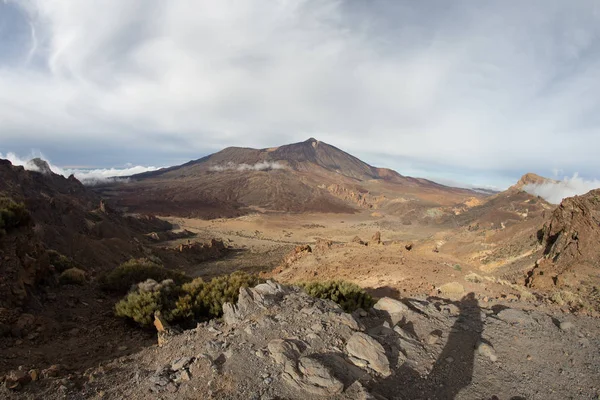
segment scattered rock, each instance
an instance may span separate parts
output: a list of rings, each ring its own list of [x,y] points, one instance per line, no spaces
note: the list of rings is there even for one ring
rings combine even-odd
[[[360,332],[355,332],[347,342],[346,349],[350,356],[350,360],[356,365],[360,367],[367,367],[384,376],[388,376],[391,374],[389,361],[385,354],[383,346],[370,336]]]
[[[55,364],[56,365],[51,365],[49,368],[42,370],[42,377],[45,378],[56,377],[60,375],[62,371],[62,369],[61,365]]]
[[[184,368],[185,368],[193,362],[195,358],[193,357],[182,357],[175,360],[171,363],[171,370],[176,371],[178,371]]]
[[[412,250],[413,246],[413,243],[410,243],[405,245],[405,249],[409,251]]]
[[[477,345],[477,350],[480,355],[487,357],[493,362],[497,362],[497,356],[495,351],[493,347],[489,344],[482,341],[479,341]]]
[[[357,243],[361,245],[365,245],[366,243],[357,236],[355,236],[352,240],[353,243]]]
[[[381,244],[381,235],[380,231],[377,231],[372,237],[370,242],[368,243],[373,244]]]
[[[33,369],[29,371],[29,375],[30,375],[32,381],[35,381],[39,380],[39,373],[37,369]]]
[[[575,328],[574,324],[568,321],[564,321],[560,323],[560,326],[559,326],[562,331],[567,331],[571,330]]]
[[[5,376],[4,381],[6,388],[13,390],[18,390],[31,381],[32,379],[30,375],[24,371],[20,370],[15,370],[10,372]]]

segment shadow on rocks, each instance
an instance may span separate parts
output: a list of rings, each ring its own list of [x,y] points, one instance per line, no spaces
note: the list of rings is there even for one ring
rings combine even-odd
[[[395,398],[404,399],[453,399],[460,391],[471,383],[473,373],[476,344],[481,340],[481,334],[483,330],[483,322],[481,318],[481,311],[473,292],[469,293],[462,299],[454,304],[458,307],[460,312],[456,321],[452,327],[446,344],[436,361],[430,373],[423,377],[406,363],[398,369],[388,378],[373,383],[371,391],[375,394],[388,395],[394,392]]]

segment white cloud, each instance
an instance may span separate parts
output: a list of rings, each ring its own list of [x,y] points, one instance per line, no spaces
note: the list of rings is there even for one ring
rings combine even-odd
[[[597,111],[600,104],[600,53],[595,45],[600,39],[600,4],[596,1],[533,0],[526,3],[453,1],[434,7],[426,2],[391,0],[242,0],[205,1],[183,0],[104,0],[101,8],[95,2],[71,0],[12,0],[26,10],[33,28],[31,41],[23,45],[24,58],[38,61],[15,67],[0,67],[0,131],[3,138],[30,144],[49,139],[67,146],[98,138],[119,148],[139,150],[141,145],[171,151],[216,149],[230,145],[267,147],[314,136],[357,154],[385,152],[388,156],[488,171],[556,169],[598,171],[600,162],[593,149],[600,148]]]
[[[565,177],[562,181],[552,182],[536,185],[531,184],[523,186],[523,190],[531,194],[542,197],[549,202],[554,204],[558,204],[565,198],[585,194],[591,190],[600,188],[600,180],[593,179],[591,180],[583,179],[576,174],[571,177]]]
[[[62,168],[52,164],[47,161],[50,168],[54,173],[67,177],[72,174],[85,185],[92,185],[108,181],[120,177],[125,177],[140,173],[158,170],[158,167],[148,166],[150,167],[128,165],[123,168],[89,169],[77,168]],[[21,157],[12,152],[8,152],[5,156],[0,152],[0,159],[8,159],[13,165],[22,166],[27,170],[40,172],[40,168],[30,161],[35,158],[47,159],[40,153],[33,153],[28,157]]]
[[[219,172],[231,170],[242,171],[249,171],[247,170],[260,171],[284,169],[287,168],[282,164],[275,162],[264,161],[251,165],[243,163],[241,164],[237,164],[230,162],[223,165],[214,165],[209,168],[210,171]]]

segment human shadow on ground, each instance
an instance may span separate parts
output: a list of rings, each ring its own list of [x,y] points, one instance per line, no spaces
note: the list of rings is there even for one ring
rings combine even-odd
[[[454,399],[459,392],[470,384],[472,380],[476,345],[480,341],[483,328],[483,322],[481,318],[481,310],[475,297],[474,293],[469,293],[459,301],[454,303],[459,309],[459,315],[451,329],[445,346],[439,355],[430,373],[423,376],[405,363],[389,377],[373,384],[371,389],[374,394],[386,394],[387,398],[402,399]]]

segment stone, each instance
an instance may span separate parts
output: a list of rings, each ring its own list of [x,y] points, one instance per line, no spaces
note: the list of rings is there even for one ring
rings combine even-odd
[[[279,364],[283,364],[297,360],[300,354],[300,350],[297,345],[293,342],[289,340],[275,339],[268,343],[268,349],[272,358]]]
[[[380,244],[381,242],[381,235],[380,231],[378,231],[372,236],[370,244],[371,243],[376,244]]]
[[[32,381],[38,381],[39,379],[39,371],[37,369],[33,369],[29,371],[29,376],[30,376]]]
[[[182,357],[175,360],[171,363],[171,370],[176,371],[178,371],[188,366],[193,362],[195,358],[193,357]]]
[[[413,246],[413,245],[414,244],[410,243],[406,245],[405,244],[405,249],[409,251],[412,250]]]
[[[353,243],[357,243],[361,245],[365,245],[365,242],[361,240],[358,236],[355,236],[352,240]]]
[[[4,380],[6,388],[13,390],[18,390],[28,383],[32,380],[31,376],[27,372],[20,370],[13,370],[6,375]]]
[[[397,300],[387,297],[382,297],[373,307],[374,309],[387,312],[391,314],[396,313],[404,313],[410,309],[403,303]]]
[[[385,313],[390,317],[392,324],[396,324],[401,320],[403,315],[410,311],[408,307],[403,303],[397,300],[388,297],[384,297],[379,300],[373,307],[375,309],[381,311]]]
[[[490,344],[480,341],[477,345],[477,350],[480,355],[487,357],[493,362],[497,361],[497,356],[495,350]]]
[[[303,376],[302,383],[304,383],[304,389],[312,393],[330,395],[341,393],[344,387],[343,383],[333,376],[327,367],[326,367],[319,361],[313,358],[303,357],[299,359],[298,370]]]
[[[515,309],[508,308],[501,311],[496,316],[503,321],[513,325],[527,326],[530,325],[536,325],[537,323],[529,314],[524,311]]]
[[[56,377],[60,375],[62,368],[60,365],[56,364],[55,365],[51,365],[49,368],[42,370],[42,377],[47,378],[52,377]]]
[[[351,357],[351,361],[360,367],[367,367],[376,372],[386,377],[390,375],[391,373],[389,361],[385,354],[383,346],[370,336],[360,332],[355,332],[348,341],[346,347],[347,352]]]
[[[438,342],[441,338],[441,332],[436,330],[437,331],[433,331],[428,335],[427,342],[430,345],[434,345],[438,343]]]
[[[574,324],[570,322],[566,321],[562,322],[561,321],[560,326],[559,326],[562,331],[568,331],[574,328],[575,328]]]

